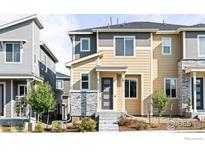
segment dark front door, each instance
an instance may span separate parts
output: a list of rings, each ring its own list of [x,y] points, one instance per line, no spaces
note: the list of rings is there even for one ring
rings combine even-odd
[[[2,84],[0,84],[0,116],[3,116],[4,112],[4,85]]]
[[[112,110],[113,108],[113,78],[102,78],[102,109],[107,110]]]
[[[196,78],[196,98],[197,110],[203,110],[203,78]],[[192,87],[192,96],[193,94],[193,85]],[[192,80],[192,86],[193,84],[193,78]],[[191,101],[194,102],[194,100]]]

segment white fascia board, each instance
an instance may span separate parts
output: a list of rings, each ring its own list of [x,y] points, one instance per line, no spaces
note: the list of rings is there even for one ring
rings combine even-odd
[[[68,32],[69,35],[73,35],[84,34],[93,34],[93,32],[76,32],[78,31],[74,32],[75,31],[71,32]]]
[[[67,67],[71,67],[71,65],[78,63],[82,61],[90,59],[95,57],[100,56],[104,53],[103,52],[99,52],[94,54],[93,54],[79,59],[65,63],[66,68]]]
[[[20,23],[31,20],[35,20],[35,21],[41,30],[42,29],[44,28],[42,23],[36,14],[34,15],[32,15],[21,19],[10,22],[6,24],[0,26],[0,29],[3,29],[8,27],[13,26]]]
[[[205,31],[205,28],[179,28],[178,27],[177,32],[186,31]]]

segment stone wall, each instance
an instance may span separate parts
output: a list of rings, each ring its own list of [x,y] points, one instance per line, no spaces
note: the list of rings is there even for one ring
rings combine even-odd
[[[91,116],[95,114],[97,110],[97,91],[87,91],[81,92],[83,91],[70,91],[70,96],[71,112],[71,116]]]

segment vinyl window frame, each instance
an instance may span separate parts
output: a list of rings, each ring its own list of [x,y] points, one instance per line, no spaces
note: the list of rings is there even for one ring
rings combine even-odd
[[[82,38],[80,38],[80,52],[90,52],[90,38],[88,37],[84,38],[86,37]],[[84,40],[87,40],[88,42],[88,49],[87,50],[83,49],[82,44],[83,39]]]
[[[172,55],[172,38],[170,37],[162,37],[161,40],[161,44],[162,50],[161,48],[162,55]],[[170,41],[170,47],[169,45],[170,49],[170,52],[169,53],[165,53],[164,50],[164,46],[166,45],[163,44],[163,40],[165,40],[166,39]]]
[[[7,64],[21,64],[22,62],[23,47],[23,43],[21,42],[17,42],[19,41],[15,42],[8,42],[4,43],[3,48],[4,52],[3,50],[4,54],[4,63]],[[12,61],[14,57],[13,58],[14,54],[14,44],[19,44],[20,46],[20,61],[18,62],[13,61],[9,62],[9,60],[7,63],[6,59],[7,55],[6,54],[6,45],[8,44],[12,44]]]
[[[27,86],[26,84],[18,84],[18,96],[20,96],[20,87],[23,86],[24,88],[24,95],[21,96],[26,96],[27,94],[27,88],[26,90]]]
[[[56,89],[58,89],[63,90],[64,88],[64,80],[60,79],[56,79]],[[62,85],[63,86],[59,88],[57,82],[59,82],[60,81]]]
[[[138,99],[138,79],[134,78],[125,78],[125,82],[127,80],[129,80],[129,97],[126,97],[125,95],[125,99]],[[136,97],[130,97],[130,81],[136,81]],[[124,86],[124,91],[126,89]],[[125,91],[124,92],[125,94]]]
[[[205,53],[204,55],[200,53],[200,37],[204,37],[205,39],[205,35],[197,35],[197,51],[198,57],[204,57],[205,59]]]
[[[85,91],[90,90],[90,73],[86,72],[81,72],[80,75],[80,89],[81,91]],[[88,81],[84,81],[84,82],[88,82],[88,88],[87,89],[83,89],[82,86],[82,81],[83,83],[82,79],[82,75],[85,74],[89,75],[88,76]]]
[[[132,35],[129,35],[125,36],[114,36],[113,39],[114,55],[116,57],[120,57],[121,58],[126,57],[124,58],[131,57],[135,57],[136,48],[135,43],[136,45],[136,37]],[[116,55],[116,39],[119,38],[123,38],[124,40],[124,53],[123,51],[124,54],[121,56]],[[133,55],[131,56],[126,56],[125,54],[125,40],[130,38],[133,39]]]
[[[166,96],[166,80],[170,80],[170,82],[171,84],[171,80],[175,80],[176,82],[176,86],[175,84],[176,88],[176,97],[172,97],[172,91],[171,93],[172,89],[170,84],[170,97],[167,98],[172,99],[177,99],[177,78],[164,78],[164,93]]]

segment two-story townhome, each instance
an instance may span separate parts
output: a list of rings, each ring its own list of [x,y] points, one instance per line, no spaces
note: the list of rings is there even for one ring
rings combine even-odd
[[[56,110],[57,114],[56,112],[57,118],[59,120],[67,120],[68,115],[70,112],[69,96],[70,84],[70,76],[69,76],[65,74],[59,73],[61,72],[56,72],[56,102],[57,106]]]
[[[55,82],[56,76],[55,65],[58,61],[46,44],[40,41],[40,30],[43,29],[43,25],[36,15],[33,15],[28,17],[5,24],[0,27],[0,115],[1,119],[4,118],[21,118],[23,117],[28,118],[28,107],[27,103],[21,100],[21,104],[17,106],[16,104],[22,97],[27,95],[31,87],[31,84],[44,81],[49,82],[55,91]]]
[[[205,24],[200,24],[191,26],[149,22],[132,22],[127,23],[73,31],[68,32],[73,45],[73,60],[65,64],[70,69],[71,85],[70,95],[71,111],[71,116],[76,117],[91,116],[101,112],[108,113],[113,112],[144,116],[151,114],[155,114],[156,111],[152,104],[152,96],[155,91],[159,90],[163,90],[166,95],[170,98],[170,102],[166,110],[166,114],[172,113],[172,115],[186,115],[188,100],[192,100],[192,116],[201,115],[205,114],[205,92],[204,88],[205,80]]]

